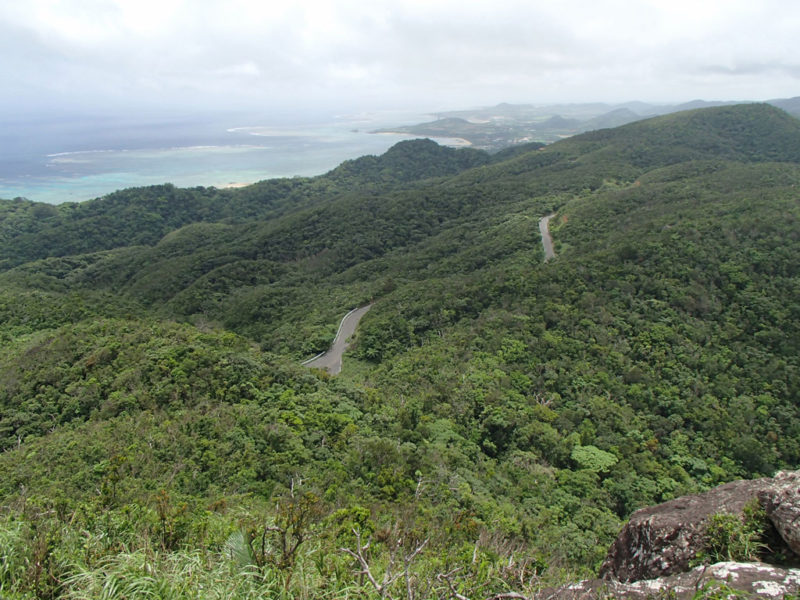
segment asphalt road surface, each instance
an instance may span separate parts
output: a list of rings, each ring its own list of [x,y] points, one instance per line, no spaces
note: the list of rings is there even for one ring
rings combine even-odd
[[[306,367],[323,369],[327,370],[330,374],[335,375],[341,371],[342,365],[342,355],[349,345],[348,340],[354,333],[359,322],[366,312],[373,306],[371,304],[353,310],[346,314],[341,322],[336,336],[329,350],[326,352],[303,363]]]
[[[555,255],[552,238],[549,231],[549,222],[556,214],[551,214],[540,219],[539,224],[545,256],[545,262],[556,257]]]

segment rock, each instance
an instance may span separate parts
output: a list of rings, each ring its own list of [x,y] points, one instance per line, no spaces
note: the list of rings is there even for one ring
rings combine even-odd
[[[690,562],[703,547],[705,527],[711,515],[720,513],[741,514],[745,505],[762,494],[774,494],[773,479],[763,478],[749,481],[736,481],[723,485],[701,494],[685,496],[656,506],[646,508],[635,512],[612,545],[600,570],[600,578],[628,582],[651,579],[666,575],[688,571]]]
[[[590,580],[540,592],[536,597],[557,600],[585,600],[608,597],[642,600],[654,598],[692,599],[700,589],[720,590],[721,597],[727,597],[726,588],[758,597],[777,598],[800,593],[800,569],[788,569],[762,563],[746,563],[724,562],[709,566],[689,567],[690,563],[704,547],[706,526],[713,515],[724,513],[742,516],[744,507],[754,500],[758,499],[777,531],[791,550],[800,556],[800,471],[778,473],[775,477],[728,483],[704,493],[686,496],[635,512],[612,545],[601,568],[600,579]]]
[[[760,492],[758,497],[768,516],[778,532],[789,547],[796,554],[800,555],[800,470],[791,472],[780,472],[773,478],[769,489]]]
[[[726,586],[731,589],[762,598],[780,598],[800,592],[800,569],[785,569],[759,563],[746,563],[724,562],[713,565],[697,567],[687,572],[653,579],[627,583],[598,579],[584,581],[554,589],[543,590],[534,597],[543,600],[594,600],[598,598],[611,597],[618,599],[643,600],[658,598],[668,598],[676,600],[689,600],[704,588],[709,592]]]

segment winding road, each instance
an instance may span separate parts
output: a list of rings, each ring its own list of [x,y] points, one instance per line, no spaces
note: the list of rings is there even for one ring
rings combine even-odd
[[[539,225],[545,256],[545,262],[555,258],[555,255],[552,238],[549,231],[549,222],[555,215],[556,213],[543,217],[539,220]]]
[[[370,304],[365,306],[351,310],[343,318],[341,322],[337,333],[329,350],[313,358],[303,362],[302,365],[312,368],[326,369],[330,374],[335,375],[341,371],[342,365],[342,355],[349,345],[349,338],[353,335],[360,320],[373,305]]]
[[[302,365],[312,368],[326,369],[332,376],[340,373],[342,366],[342,355],[349,346],[348,340],[354,333],[361,319],[373,305],[369,304],[352,310],[343,317],[337,333],[329,350],[303,362]],[[549,231],[549,222],[556,214],[552,214],[543,217],[539,220],[539,224],[545,256],[545,263],[555,257],[552,238]]]

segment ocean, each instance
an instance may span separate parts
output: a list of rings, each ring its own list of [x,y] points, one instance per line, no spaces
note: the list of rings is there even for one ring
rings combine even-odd
[[[0,122],[0,198],[9,199],[20,197],[53,204],[88,200],[125,188],[167,183],[182,187],[209,186],[222,187],[239,185],[277,177],[312,176],[327,172],[345,160],[369,154],[380,154],[407,136],[369,134],[370,130],[426,120],[426,115],[393,113],[363,113],[348,115],[319,115],[290,119],[256,115],[225,115],[126,117],[112,116],[96,117],[45,118]]]

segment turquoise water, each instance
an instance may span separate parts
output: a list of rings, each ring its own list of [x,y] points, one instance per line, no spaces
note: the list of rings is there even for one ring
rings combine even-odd
[[[384,126],[385,121],[363,116],[288,126],[284,124],[243,124],[237,121],[138,123],[113,121],[46,124],[13,125],[6,124],[0,135],[0,198],[24,197],[36,201],[52,203],[88,200],[123,188],[168,183],[181,187],[208,186],[222,187],[278,177],[309,176],[325,173],[345,160],[369,154],[380,154],[407,136],[369,134],[369,130]]]

